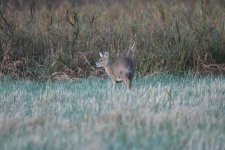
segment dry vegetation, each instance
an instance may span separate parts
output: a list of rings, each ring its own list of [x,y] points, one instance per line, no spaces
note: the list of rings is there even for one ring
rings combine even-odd
[[[99,2],[79,4],[77,0],[72,4],[68,1],[62,2],[47,2],[39,0],[40,1],[19,1],[15,8],[15,1],[10,1],[2,7],[0,25],[0,54],[1,70],[2,74],[9,74],[17,77],[28,76],[32,78],[45,77],[56,72],[67,74],[62,78],[71,77],[80,77],[95,76],[103,73],[95,70],[94,63],[98,56],[98,51],[110,51],[112,58],[124,53],[129,55],[135,59],[138,71],[138,75],[146,75],[152,73],[166,72],[175,73],[189,72],[202,74],[205,73],[224,73],[225,51],[225,3],[220,0],[173,0],[169,1],[165,0],[137,1],[135,0],[119,2],[107,2],[103,1]],[[128,49],[135,41],[136,47],[134,51]],[[69,70],[69,74],[63,70]]]

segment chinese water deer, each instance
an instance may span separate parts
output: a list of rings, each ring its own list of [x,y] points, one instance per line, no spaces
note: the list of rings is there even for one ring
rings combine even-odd
[[[96,63],[96,67],[103,67],[108,75],[112,80],[113,84],[115,85],[116,82],[124,82],[127,86],[131,90],[132,80],[135,74],[135,67],[134,63],[132,59],[126,56],[123,56],[118,59],[113,63],[110,61],[109,57],[109,53],[107,52],[103,53],[99,52],[100,58]]]

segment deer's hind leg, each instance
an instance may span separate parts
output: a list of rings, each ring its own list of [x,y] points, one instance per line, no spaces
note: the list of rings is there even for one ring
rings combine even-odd
[[[123,81],[127,86],[129,90],[130,88],[131,90],[131,82],[128,78],[124,78]]]

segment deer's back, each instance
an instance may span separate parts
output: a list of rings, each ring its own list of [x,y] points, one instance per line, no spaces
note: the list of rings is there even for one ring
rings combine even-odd
[[[112,70],[115,77],[118,81],[122,80],[125,77],[129,78],[129,80],[132,80],[135,74],[135,67],[134,63],[132,59],[128,57],[122,57],[118,59],[114,62],[114,63],[112,67],[113,70]]]

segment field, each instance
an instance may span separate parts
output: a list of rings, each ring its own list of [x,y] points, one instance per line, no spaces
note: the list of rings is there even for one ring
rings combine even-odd
[[[0,150],[61,149],[71,150],[76,149],[99,150],[112,149],[137,149],[178,150],[183,149],[196,150],[225,150],[225,26],[225,0],[219,0],[104,0],[0,0]],[[114,88],[103,68],[96,68],[95,63],[99,58],[99,52],[106,52],[108,50],[110,59],[114,60],[120,56],[126,55],[133,59],[136,67],[136,76],[132,89],[128,90],[123,84],[117,84]]]
[[[38,82],[26,80],[16,80],[8,78],[0,83],[0,144],[1,150],[20,149],[78,149],[156,149],[174,149],[220,150],[225,149],[225,100],[225,78],[221,76],[212,76],[198,77],[190,75],[182,76],[160,75],[134,79],[132,91],[127,90],[124,85],[118,84],[113,89],[110,81],[98,78],[82,79],[69,82],[54,82],[42,81]]]

